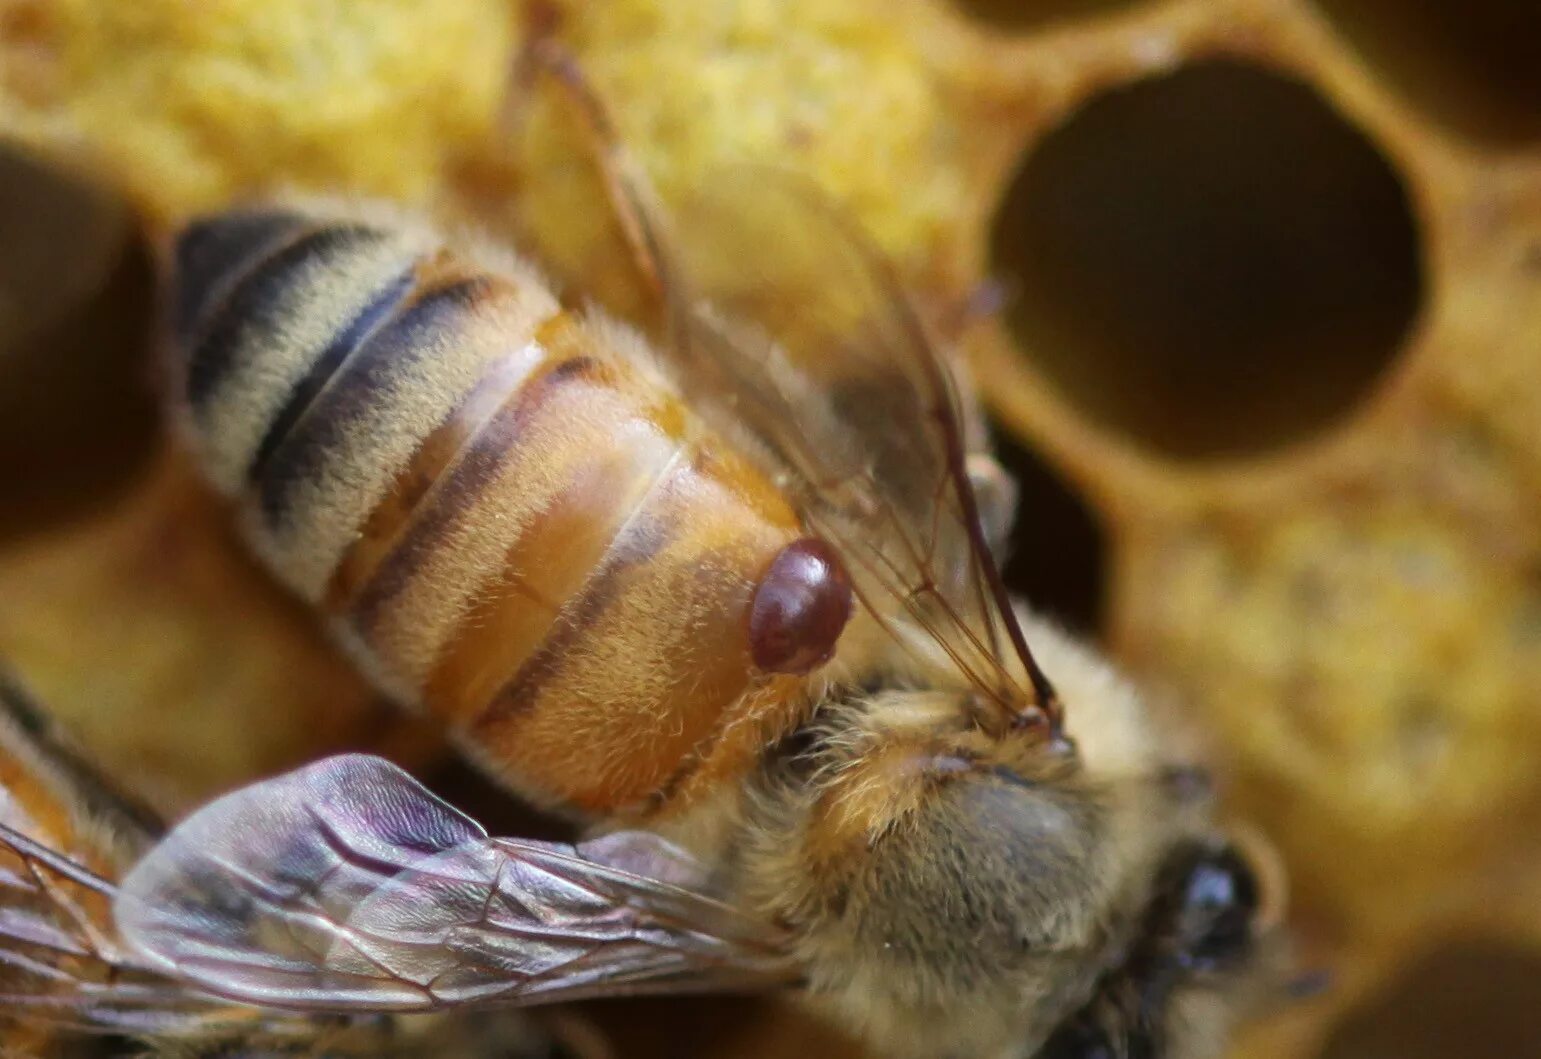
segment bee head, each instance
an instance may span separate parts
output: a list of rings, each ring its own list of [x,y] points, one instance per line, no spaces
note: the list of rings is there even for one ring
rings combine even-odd
[[[749,903],[794,931],[812,996],[849,1025],[865,1026],[896,1055],[1032,1055],[1052,1041],[1056,1059],[1128,1059],[1142,1054],[1125,1044],[1159,1024],[1159,1040],[1177,1037],[1172,1012],[1218,1029],[1224,1021],[1192,1015],[1250,965],[1263,902],[1257,872],[1237,848],[1214,838],[1210,787],[1199,772],[1167,763],[1144,702],[1104,667],[1061,652],[1055,679],[1066,695],[1070,739],[1050,740],[1039,730],[1003,735],[976,723],[969,690],[912,678],[876,685],[825,710],[822,720],[782,757],[778,772],[756,799],[757,825],[745,856],[744,877],[759,880]]]
[[[892,1054],[990,1055],[1027,1025],[1043,1026],[1038,1041],[1090,995],[1113,953],[1136,930],[1136,915],[1179,814],[1162,798],[1127,798],[1119,787],[1089,776],[1072,746],[1046,743],[1039,732],[1003,740],[974,726],[959,693],[902,689],[875,689],[858,704],[838,708],[759,800],[755,837],[745,855],[743,877],[757,881],[748,903],[793,930],[813,997],[899,1049]]]
[[[1124,959],[1104,973],[1088,1003],[1063,1021],[1039,1054],[1039,1059],[1153,1059],[1162,1055],[1193,1059],[1219,1054],[1239,997],[1267,976],[1280,952],[1276,926],[1280,899],[1270,857],[1226,839],[1212,837],[1183,843],[1173,850],[1159,873],[1146,913]]]

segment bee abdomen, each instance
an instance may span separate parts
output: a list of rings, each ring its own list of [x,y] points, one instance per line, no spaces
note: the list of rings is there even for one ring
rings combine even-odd
[[[210,477],[224,491],[246,497],[257,541],[286,580],[314,601],[365,516],[390,488],[396,472],[496,359],[516,350],[558,307],[550,292],[531,277],[511,276],[495,281],[481,270],[450,258],[424,233],[348,221],[323,221],[296,212],[272,211],[221,216],[192,225],[178,241],[175,283],[183,395]]]
[[[388,426],[379,420],[380,407],[391,404],[392,391],[433,381],[457,393],[476,376],[453,378],[443,344],[448,336],[463,337],[481,299],[495,297],[486,278],[455,275],[429,278],[409,272],[380,286],[284,396],[255,453],[247,475],[266,529],[281,534],[295,505],[304,503],[306,489],[346,469],[349,450],[359,459],[370,458],[371,438]],[[405,404],[418,400],[416,393],[405,396]],[[378,458],[390,458],[398,453],[378,452]]]
[[[285,328],[311,278],[348,265],[359,268],[381,256],[391,257],[390,248],[381,246],[382,234],[357,226],[315,227],[290,214],[268,214],[232,228],[223,220],[192,227],[178,247],[179,317],[176,339],[184,354],[185,392],[195,414],[204,413],[237,374],[252,364],[254,339],[262,343],[273,331]],[[326,321],[331,326],[343,324],[353,304],[335,304]],[[355,285],[361,289],[382,278],[371,272]],[[391,262],[397,273],[407,262]],[[205,271],[183,271],[198,266]]]
[[[814,550],[789,504],[762,471],[695,416],[637,337],[600,318],[568,315],[531,271],[453,253],[422,232],[272,213],[195,225],[179,245],[178,264],[210,273],[177,277],[186,404],[213,481],[239,497],[250,535],[277,573],[324,611],[382,688],[436,713],[516,786],[543,799],[603,814],[674,788],[739,719],[749,693],[770,673],[800,674],[824,659],[846,615]]]
[[[209,314],[212,308],[252,266],[261,262],[306,227],[305,218],[291,211],[250,210],[218,215],[189,227],[176,242],[174,268],[179,280],[175,290],[172,325],[178,342],[185,345],[197,323]]]
[[[275,454],[294,433],[301,419],[317,401],[322,391],[355,352],[396,313],[416,282],[412,271],[404,270],[400,275],[381,286],[373,296],[343,328],[287,394],[283,404],[268,426],[250,465],[248,476],[255,483],[271,481]],[[436,291],[431,297],[442,298],[444,291]],[[459,292],[454,288],[450,288],[451,294]]]

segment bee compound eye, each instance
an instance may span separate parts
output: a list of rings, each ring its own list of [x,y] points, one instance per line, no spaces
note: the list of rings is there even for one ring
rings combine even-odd
[[[1199,854],[1192,863],[1183,886],[1180,913],[1180,955],[1184,962],[1195,969],[1209,969],[1241,957],[1250,947],[1261,902],[1261,888],[1255,871],[1234,845],[1227,845]]]
[[[774,558],[755,589],[749,616],[749,637],[754,664],[764,672],[799,674],[808,672],[829,660],[852,611],[852,589],[847,573],[837,554],[827,542],[815,537],[803,537],[787,545]]]

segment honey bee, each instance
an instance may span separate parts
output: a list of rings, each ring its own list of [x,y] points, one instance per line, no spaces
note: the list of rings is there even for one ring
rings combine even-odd
[[[798,181],[757,173],[715,183],[668,219],[612,143],[600,159],[646,275],[665,298],[666,338],[654,342],[601,311],[568,308],[527,260],[473,237],[451,237],[380,207],[330,204],[255,206],[196,221],[174,240],[169,339],[178,410],[212,484],[234,499],[250,539],[278,577],[314,606],[381,689],[442,721],[468,756],[517,793],[588,823],[600,837],[572,848],[491,836],[379,759],[343,757],[232,794],[194,815],[133,870],[117,903],[118,928],[158,971],[230,999],[288,1010],[413,1011],[638,993],[790,987],[885,1056],[1211,1056],[1276,938],[1267,876],[1215,822],[1207,784],[1139,695],[1103,660],[1009,599],[988,544],[999,532],[979,488],[1001,477],[981,445],[974,400],[881,255],[848,217]]]
[[[597,1057],[609,1054],[586,1027],[569,1020],[553,1028],[569,1051],[556,1051],[557,1037],[525,1019],[474,1017],[400,1017],[368,1013],[304,1014],[264,1010],[209,994],[140,960],[118,932],[112,913],[122,868],[155,845],[164,830],[154,813],[119,792],[63,740],[48,717],[14,679],[0,670],[0,1053],[6,1056],[148,1054],[194,1057],[364,1057],[448,1054],[508,1059],[552,1059],[561,1054]]]

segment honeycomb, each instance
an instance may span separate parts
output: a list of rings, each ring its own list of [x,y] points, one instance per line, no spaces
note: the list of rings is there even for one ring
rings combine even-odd
[[[1541,84],[1541,8],[1525,0],[803,0],[565,0],[560,30],[667,200],[737,158],[766,159],[810,171],[865,222],[929,308],[958,304],[987,277],[1002,287],[1004,310],[973,328],[966,344],[1024,495],[1008,576],[1015,588],[1092,635],[1207,732],[1231,812],[1267,830],[1287,857],[1302,964],[1331,971],[1331,988],[1258,1023],[1238,1055],[1347,1057],[1541,1054],[1524,1014],[1541,1001],[1541,772],[1541,509]],[[390,717],[230,544],[223,520],[161,441],[148,380],[146,230],[255,191],[296,185],[395,197],[506,231],[567,283],[627,307],[633,281],[572,115],[548,88],[513,81],[521,5],[490,0],[210,0],[0,0],[0,380],[0,647],[114,766],[170,807],[337,745],[374,746],[428,767],[433,741]],[[827,1055],[836,1046],[797,1020],[732,1003],[699,1022],[692,1052]],[[667,1054],[680,1043],[636,1029],[636,1054]]]

